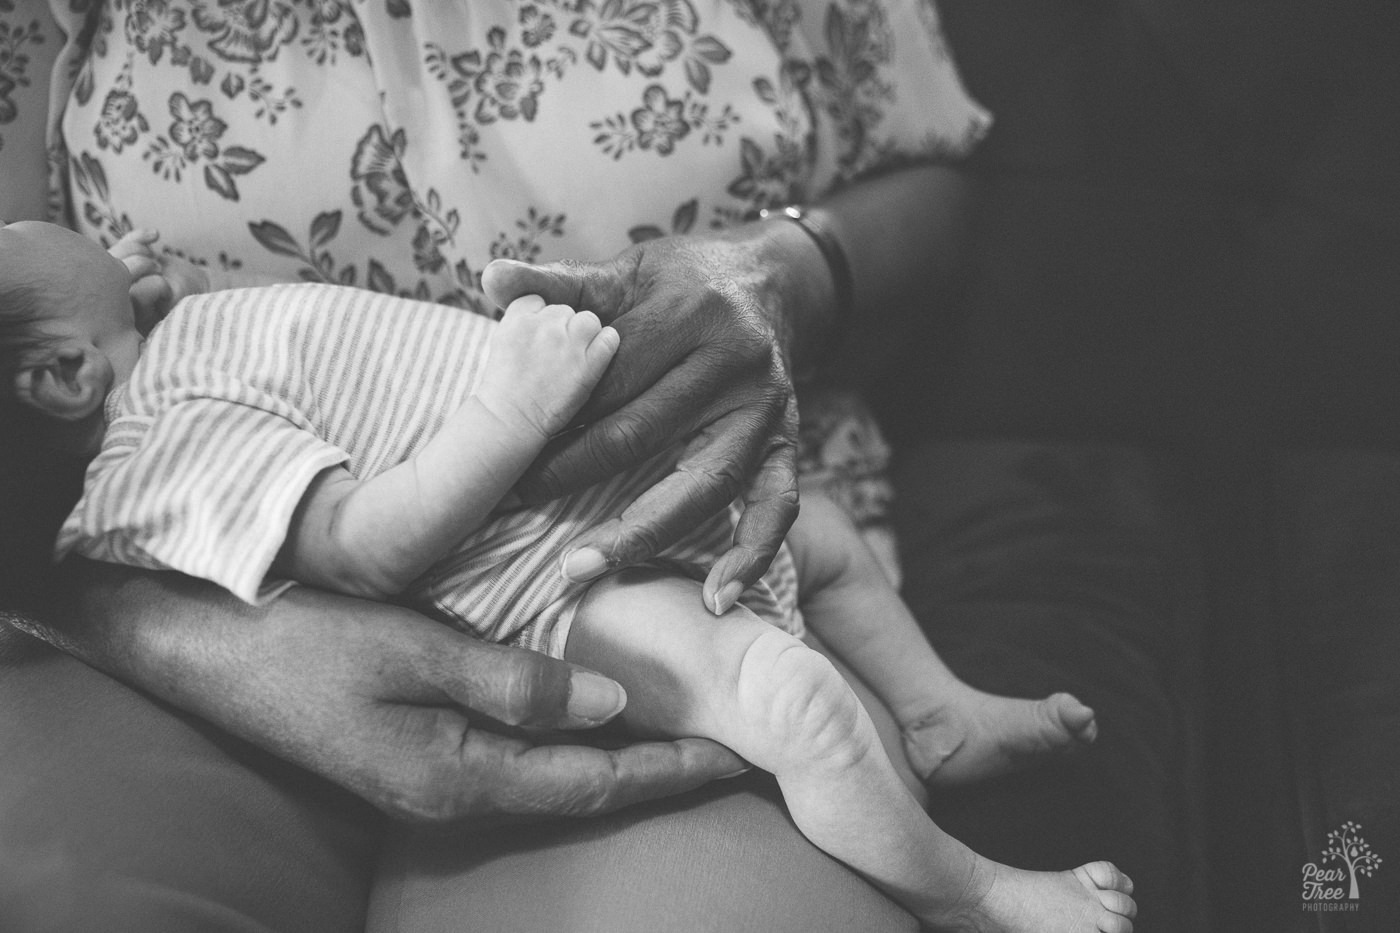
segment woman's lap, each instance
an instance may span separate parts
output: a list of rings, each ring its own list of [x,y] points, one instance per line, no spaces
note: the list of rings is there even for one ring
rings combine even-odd
[[[671,800],[649,803],[601,818],[491,829],[465,838],[406,831],[392,834],[372,900],[370,933],[483,929],[503,931],[569,930],[573,933],[638,933],[751,930],[782,932],[916,931],[915,919],[845,868],[807,843],[788,818],[775,783],[765,774],[749,774]]]
[[[1146,462],[1132,454],[996,444],[927,446],[903,458],[899,515],[910,599],[950,664],[977,686],[1026,695],[1071,688],[1099,710],[1101,742],[1088,753],[965,792],[938,794],[933,811],[941,824],[986,854],[1026,867],[1067,867],[1094,858],[1113,858],[1136,877],[1151,929],[1192,928],[1192,879],[1182,874],[1193,823],[1178,793],[1190,768],[1187,711],[1168,683],[1174,661],[1190,654],[1188,571],[1150,493]],[[1,652],[0,721],[5,747],[25,750],[24,764],[3,769],[5,855],[39,867],[67,856],[91,891],[96,878],[139,894],[128,913],[160,909],[168,919],[194,910],[185,928],[318,930],[355,929],[370,880],[378,820],[341,793],[165,708],[46,648]],[[755,774],[603,818],[442,834],[394,832],[379,862],[370,930],[498,929],[647,930],[684,929],[913,930],[912,919],[851,873],[807,844],[792,826],[770,779]],[[125,893],[109,898],[125,911]]]
[[[383,827],[376,813],[345,792],[127,688],[70,657],[0,624],[0,867],[0,929],[22,933],[88,933],[92,931],[295,931],[348,933],[361,930],[369,880]]]

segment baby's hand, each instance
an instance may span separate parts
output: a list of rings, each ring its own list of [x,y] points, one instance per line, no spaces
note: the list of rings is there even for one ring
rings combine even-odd
[[[564,430],[602,377],[618,347],[619,337],[614,328],[604,326],[592,311],[575,311],[566,305],[546,305],[540,297],[531,295],[512,301],[493,336],[488,361],[476,394],[501,419],[526,426],[546,440]]]
[[[157,254],[153,245],[159,237],[158,231],[136,230],[124,235],[108,251],[125,264],[132,278],[130,293],[135,313],[138,330],[145,334],[181,300],[189,295],[209,291],[209,280],[206,271],[187,260],[175,256]]]

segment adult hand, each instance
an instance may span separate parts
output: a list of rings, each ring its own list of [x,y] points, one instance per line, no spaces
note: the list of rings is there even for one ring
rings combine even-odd
[[[526,475],[518,488],[525,501],[544,501],[610,477],[679,443],[683,444],[676,470],[644,493],[618,517],[580,536],[564,566],[573,579],[586,579],[651,557],[742,495],[746,505],[731,548],[710,570],[703,592],[707,606],[725,611],[767,568],[797,512],[796,454],[797,422],[790,363],[803,332],[797,317],[830,300],[829,277],[819,253],[801,230],[784,223],[764,223],[710,236],[666,237],[634,245],[607,262],[536,265],[497,260],[484,269],[483,286],[490,299],[503,307],[527,293],[594,313],[619,332],[621,349],[577,421],[584,426],[555,440]]]
[[[265,608],[249,607],[208,583],[170,573],[156,574],[76,560],[80,597],[73,617],[89,620],[91,631],[66,631],[58,641],[95,664],[349,789],[395,817],[438,823],[497,815],[588,815],[675,793],[745,769],[742,761],[722,746],[700,738],[638,744],[612,750],[569,744],[538,744],[511,726],[574,730],[598,725],[618,714],[626,700],[619,685],[602,676],[532,652],[482,642],[403,609],[297,587]]]

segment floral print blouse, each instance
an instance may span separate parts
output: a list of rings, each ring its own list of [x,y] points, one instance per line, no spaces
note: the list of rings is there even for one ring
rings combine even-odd
[[[491,259],[604,258],[643,238],[723,227],[768,206],[805,201],[863,173],[905,161],[961,157],[985,134],[990,117],[964,93],[929,0],[185,0],[49,0],[53,15],[69,38],[55,67],[48,138],[54,212],[105,244],[136,226],[159,229],[165,249],[206,265],[353,285],[489,312],[478,278]]]

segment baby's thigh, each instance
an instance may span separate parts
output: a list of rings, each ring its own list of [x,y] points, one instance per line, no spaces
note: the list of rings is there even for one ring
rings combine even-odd
[[[887,709],[859,679],[810,637],[806,642],[779,630],[739,605],[719,618],[704,607],[697,582],[650,569],[621,573],[592,588],[579,608],[567,642],[565,658],[617,679],[629,694],[623,722],[640,734],[667,737],[699,735],[724,743],[751,762],[769,770],[800,763],[798,759],[881,743],[898,768],[905,763],[896,726]],[[905,777],[921,800],[924,793],[911,773]]]
[[[741,605],[718,617],[704,607],[698,582],[651,568],[634,568],[608,577],[594,584],[581,602],[569,630],[564,658],[616,679],[629,694],[623,720],[635,733],[664,737],[699,735],[732,744],[733,730],[741,716],[740,677],[754,651],[772,646],[765,654],[788,647],[809,652],[800,640],[769,625]]]

